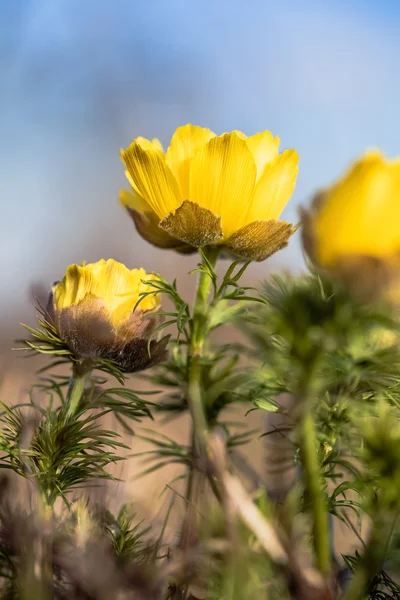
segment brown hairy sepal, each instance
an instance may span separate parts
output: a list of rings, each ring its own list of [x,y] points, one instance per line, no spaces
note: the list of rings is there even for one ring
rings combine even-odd
[[[365,255],[350,255],[344,256],[330,269],[333,274],[338,277],[347,290],[357,299],[364,302],[374,302],[381,301],[396,305],[400,305],[400,253],[391,257],[381,258]]]
[[[61,338],[75,355],[80,358],[112,360],[127,372],[132,372],[145,369],[165,359],[168,340],[168,335],[159,341],[155,340],[149,341],[155,329],[161,322],[161,317],[157,314],[157,310],[149,311],[142,311],[138,307],[124,324],[115,329],[102,300],[93,296],[87,296],[77,304],[64,308],[59,312],[48,311],[49,317],[52,312],[52,318]]]
[[[258,261],[262,261],[286,246],[291,236],[296,231],[297,227],[285,221],[271,219],[266,221],[261,220],[250,223],[237,231],[225,242],[224,247],[230,253],[247,260]]]
[[[197,204],[186,199],[174,212],[168,215],[159,223],[159,227],[172,236],[196,248],[199,248],[216,244],[222,239],[221,218],[208,209],[201,207]]]

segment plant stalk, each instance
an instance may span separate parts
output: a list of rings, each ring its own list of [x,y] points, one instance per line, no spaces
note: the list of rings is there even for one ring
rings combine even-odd
[[[318,443],[312,405],[309,398],[305,398],[304,412],[300,426],[300,449],[301,453],[304,483],[305,489],[311,506],[313,521],[313,531],[314,549],[318,568],[323,576],[329,575],[331,564],[331,556],[328,515],[326,504],[323,492],[321,488],[320,467],[317,451]]]
[[[207,452],[207,439],[208,425],[202,401],[201,372],[201,361],[205,339],[208,315],[208,299],[212,280],[207,272],[202,271],[200,275],[194,307],[191,333],[190,348],[188,359],[188,399],[189,407],[193,421],[194,433],[194,441],[198,444],[200,452],[203,454]],[[204,253],[212,268],[214,268],[217,260],[218,252],[216,249],[210,249]]]
[[[74,364],[70,386],[68,391],[67,400],[68,405],[66,414],[67,418],[72,418],[76,413],[85,389],[86,384],[90,378],[92,370],[92,362],[83,360]]]
[[[207,456],[208,448],[208,425],[202,398],[201,361],[206,334],[209,305],[208,301],[212,280],[207,272],[201,271],[199,279],[197,293],[194,305],[188,359],[188,403],[192,421],[191,452],[191,462],[189,470],[185,497],[186,501],[186,513],[182,529],[180,545],[183,550],[192,544],[192,535],[196,528],[197,512],[198,501],[204,487],[204,475],[198,471],[196,464],[197,459]],[[213,249],[204,252],[211,267],[215,268],[218,252]]]

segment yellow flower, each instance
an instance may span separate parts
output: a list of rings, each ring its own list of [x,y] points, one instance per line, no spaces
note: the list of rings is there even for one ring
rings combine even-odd
[[[164,338],[160,341],[153,340],[150,345],[150,355],[148,349],[148,341],[155,328],[160,322],[160,317],[156,314],[159,307],[159,296],[152,295],[146,296],[134,311],[140,293],[150,291],[151,287],[141,280],[153,280],[157,278],[154,274],[147,275],[143,268],[130,270],[124,265],[111,259],[91,264],[73,265],[69,266],[62,280],[54,285],[47,310],[48,315],[58,331],[61,338],[77,357],[94,359],[99,358],[114,360],[122,368],[127,371],[141,370],[163,359],[168,338]]]
[[[177,129],[165,154],[158,140],[135,139],[127,149],[121,152],[131,190],[121,192],[120,200],[131,215],[140,234],[154,245],[165,248],[173,248],[180,252],[191,252],[200,247],[219,245],[226,252],[251,260],[262,260],[286,245],[295,228],[287,222],[278,219],[293,191],[298,171],[298,156],[295,150],[287,150],[278,155],[279,138],[267,131],[248,137],[238,131],[217,136],[208,129],[188,124]]]
[[[367,153],[352,165],[346,174],[329,188],[320,191],[316,196],[310,211],[303,211],[303,244],[311,259],[320,266],[339,275],[346,285],[355,293],[362,297],[372,299],[379,296],[394,299],[400,291],[400,158],[388,161],[379,151]]]

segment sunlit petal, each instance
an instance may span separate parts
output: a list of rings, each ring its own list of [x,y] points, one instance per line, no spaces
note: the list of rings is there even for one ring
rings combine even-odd
[[[183,199],[189,199],[189,187],[191,162],[195,154],[199,148],[207,143],[215,135],[210,129],[188,124],[177,129],[172,137],[171,142],[166,154],[166,163],[173,173],[179,185]]]
[[[273,136],[271,132],[265,130],[264,132],[256,134],[247,138],[246,142],[254,158],[257,169],[257,180],[259,180],[263,172],[266,165],[278,156],[278,151],[280,140],[278,136]]]
[[[132,179],[135,188],[143,199],[148,203],[151,208],[161,219],[177,208],[182,202],[182,197],[177,183],[170,169],[166,164],[164,159],[157,151],[151,150],[144,150],[140,144],[135,141],[125,150],[121,152],[121,157]]]
[[[298,153],[294,150],[287,150],[267,164],[261,177],[256,186],[253,202],[248,215],[248,221],[276,219],[280,216],[294,189],[298,172]]]
[[[198,151],[192,162],[190,178],[190,200],[209,210],[222,219],[222,227],[224,238],[228,237],[244,223],[245,216],[252,197],[256,176],[256,169],[253,157],[247,146],[246,142],[233,133],[212,138],[205,146]]]

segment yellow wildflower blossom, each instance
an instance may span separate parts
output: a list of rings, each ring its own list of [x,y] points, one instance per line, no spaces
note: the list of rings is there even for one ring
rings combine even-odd
[[[285,150],[282,154],[278,153],[279,139],[267,131],[248,137],[237,131],[218,136],[208,129],[188,124],[177,129],[165,154],[158,140],[135,139],[127,149],[120,152],[132,191],[122,191],[120,198],[123,205],[131,215],[140,234],[154,245],[165,248],[173,248],[180,252],[192,252],[197,248],[209,246],[221,246],[224,251],[250,260],[263,260],[287,244],[289,238],[295,229],[291,224],[278,219],[294,189],[298,170],[298,156],[296,150]]]

